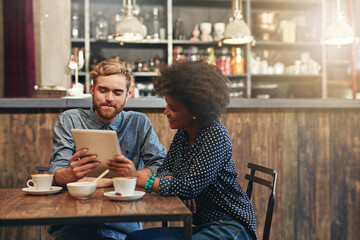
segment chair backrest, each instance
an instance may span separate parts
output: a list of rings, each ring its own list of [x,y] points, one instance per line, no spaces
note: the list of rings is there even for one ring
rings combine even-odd
[[[35,170],[37,170],[39,174],[44,173],[46,171],[48,171],[48,167],[46,166],[35,166]]]
[[[265,240],[269,239],[273,213],[274,209],[275,201],[275,193],[277,176],[277,172],[274,170],[266,167],[251,163],[248,163],[248,168],[252,169],[251,170],[251,173],[245,175],[245,179],[249,180],[246,192],[249,198],[251,199],[252,192],[253,188],[253,184],[254,182],[262,185],[270,189],[271,190],[270,195],[267,206],[265,222],[263,234],[263,240]],[[267,179],[256,176],[255,175],[256,171],[259,172],[267,174],[271,176],[271,180],[267,180]]]

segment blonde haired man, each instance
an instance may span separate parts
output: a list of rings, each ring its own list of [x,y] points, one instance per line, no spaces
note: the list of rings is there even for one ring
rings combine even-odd
[[[162,163],[167,151],[160,143],[153,129],[150,121],[144,114],[130,111],[123,111],[125,104],[129,98],[131,93],[129,89],[132,75],[123,63],[114,59],[110,59],[99,63],[90,73],[93,83],[90,88],[92,99],[92,106],[91,110],[75,109],[67,110],[60,115],[54,127],[53,142],[53,154],[50,161],[49,172],[54,174],[55,184],[65,187],[68,182],[89,180],[86,175],[100,164],[96,159],[95,155],[87,156],[87,148],[76,152],[74,142],[70,130],[74,128],[81,129],[94,129],[113,130],[117,132],[120,147],[123,151],[123,156],[116,156],[114,160],[121,162],[126,166],[120,174],[124,176],[132,175],[137,171],[148,174],[155,173]],[[59,239],[95,239],[119,239],[125,239],[127,233],[141,228],[141,223],[105,223],[101,225],[53,226],[49,227],[49,234]],[[104,179],[98,182],[98,187],[112,186],[112,179]]]

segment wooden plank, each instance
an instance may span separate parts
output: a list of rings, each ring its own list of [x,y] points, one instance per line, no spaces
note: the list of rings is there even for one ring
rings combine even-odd
[[[284,115],[283,146],[281,169],[278,177],[280,181],[276,190],[282,194],[277,195],[279,200],[275,207],[277,213],[281,215],[280,219],[282,226],[281,231],[277,232],[273,231],[271,236],[281,236],[281,239],[295,239],[295,214],[297,210],[296,208],[297,190],[297,182],[299,173],[298,170],[298,162],[297,158],[299,149],[298,148],[299,143],[297,119],[298,113],[293,110],[287,110]]]
[[[329,119],[330,111],[313,111],[310,116],[316,124],[316,130],[313,135],[314,137],[314,163],[315,167],[314,169],[315,183],[313,187],[315,190],[315,196],[314,200],[315,204],[314,220],[315,224],[315,234],[312,238],[321,239],[331,239],[330,231],[331,223],[331,216],[327,213],[331,212],[330,194],[331,190],[330,179],[330,167],[331,169],[329,154],[330,151],[329,146],[330,140],[329,136],[330,132]]]

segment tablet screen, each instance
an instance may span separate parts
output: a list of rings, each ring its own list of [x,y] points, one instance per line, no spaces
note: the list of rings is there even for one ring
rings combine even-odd
[[[102,130],[80,129],[70,129],[75,143],[76,150],[79,150],[83,148],[89,148],[89,155],[94,154],[98,155],[96,160],[102,162],[99,166],[92,171],[87,174],[88,177],[97,177],[103,172],[107,169],[106,160],[112,160],[115,155],[121,155],[121,152],[117,136],[116,131],[110,130]],[[116,173],[111,171],[104,177],[111,178],[120,175]]]

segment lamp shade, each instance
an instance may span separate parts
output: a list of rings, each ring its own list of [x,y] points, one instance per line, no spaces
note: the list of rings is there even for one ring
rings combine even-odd
[[[336,14],[334,19],[330,25],[328,27],[325,34],[324,43],[328,45],[336,45],[338,46],[351,44],[356,43],[358,42],[358,38],[354,36],[354,33],[352,27],[346,22],[344,14],[341,10],[340,7],[341,3],[340,0],[336,0]]]
[[[131,15],[126,15],[128,16],[123,16],[119,23],[117,25],[116,29],[116,33],[114,39],[120,41],[125,42],[129,42],[141,40],[144,38],[143,27],[141,23],[135,16]]]
[[[328,27],[326,31],[324,42],[325,44],[330,45],[346,45],[356,43],[358,42],[358,38],[355,37],[354,34],[353,30],[349,24],[345,21],[343,17],[339,16],[328,26]]]
[[[134,7],[131,0],[127,1],[123,0],[123,4],[124,8],[122,9],[123,15],[119,22],[116,26],[116,32],[114,36],[114,39],[122,42],[131,42],[141,40],[144,38],[144,34],[143,25],[134,15],[134,12],[138,11],[133,9],[135,9],[135,7],[136,1],[134,0]]]
[[[225,29],[223,43],[228,44],[244,44],[251,43],[253,40],[250,29],[243,19],[234,19],[227,24]]]
[[[243,19],[242,10],[242,0],[233,0],[232,3],[232,17],[227,24],[225,28],[224,35],[224,39],[223,37],[222,42],[225,44],[235,44],[233,45],[245,44],[253,42],[253,37],[251,36],[251,32],[249,27],[245,22]]]

